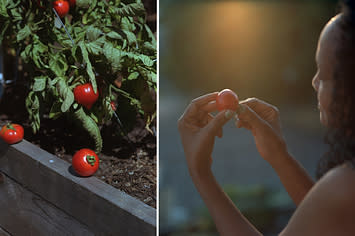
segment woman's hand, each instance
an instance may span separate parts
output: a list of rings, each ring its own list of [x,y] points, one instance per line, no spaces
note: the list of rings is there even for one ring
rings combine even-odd
[[[223,111],[219,113],[214,117],[210,112],[216,111],[217,107],[215,101],[218,93],[214,92],[197,98],[192,101],[186,109],[184,113],[180,118],[178,122],[178,126],[182,142],[190,173],[192,176],[206,173],[211,170],[212,159],[211,154],[213,150],[215,136],[222,137],[222,126],[234,115],[232,111]]]
[[[238,114],[239,121],[235,122],[238,128],[243,127],[247,129],[251,130],[255,140],[256,146],[260,154],[263,158],[269,162],[273,162],[277,158],[287,155],[287,147],[281,131],[279,112],[276,107],[256,98],[250,98],[240,102],[240,107],[237,112]]]

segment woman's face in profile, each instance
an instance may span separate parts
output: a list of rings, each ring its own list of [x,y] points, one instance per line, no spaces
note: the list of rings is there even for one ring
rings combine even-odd
[[[339,15],[330,20],[323,30],[320,36],[317,49],[316,56],[317,71],[312,81],[312,85],[317,93],[318,104],[318,108],[320,112],[320,121],[324,126],[328,126],[330,119],[332,115],[330,111],[330,107],[331,103],[333,87],[334,87],[333,75],[335,64],[335,46],[337,42],[339,33],[338,23],[339,21]]]

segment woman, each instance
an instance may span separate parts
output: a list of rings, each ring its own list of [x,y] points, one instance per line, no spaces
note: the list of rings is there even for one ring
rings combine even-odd
[[[251,131],[254,137],[257,149],[262,157],[274,168],[287,191],[297,206],[296,211],[285,228],[280,235],[311,235],[355,235],[355,141],[355,114],[355,85],[355,7],[353,1],[347,1],[343,4],[342,13],[330,20],[321,33],[316,54],[317,72],[312,81],[312,85],[317,93],[321,123],[328,128],[327,139],[330,145],[330,151],[323,156],[318,169],[319,180],[315,183],[300,165],[289,153],[281,131],[279,115],[277,108],[254,97],[240,102],[239,108],[236,112],[238,116],[237,127],[243,127]],[[222,137],[222,126],[235,115],[233,111],[222,111],[214,117],[209,113],[217,110],[215,100],[218,92],[214,92],[193,100],[179,120],[178,124],[190,174],[195,185],[208,208],[220,234],[225,235],[262,235],[255,227],[244,217],[215,180],[211,170],[212,159],[211,155],[213,148],[215,136]]]

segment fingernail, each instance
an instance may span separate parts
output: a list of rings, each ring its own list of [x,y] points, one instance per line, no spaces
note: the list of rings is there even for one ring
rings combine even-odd
[[[227,119],[231,119],[235,114],[235,112],[231,110],[227,110],[225,113],[225,118]]]
[[[239,104],[238,108],[236,110],[236,114],[240,115],[240,114],[244,112],[246,108],[243,106],[245,105]]]

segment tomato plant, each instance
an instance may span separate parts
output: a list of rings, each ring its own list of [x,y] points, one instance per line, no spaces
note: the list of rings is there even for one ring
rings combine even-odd
[[[81,149],[75,153],[72,159],[72,166],[76,173],[84,177],[93,175],[97,170],[99,167],[99,159],[96,153],[93,151],[89,149]]]
[[[42,5],[41,0],[37,0],[37,4],[40,8],[44,9],[45,7]]]
[[[64,29],[58,22],[52,8],[51,1],[39,0],[45,9],[40,8],[36,1],[0,0],[0,44],[5,45],[9,51],[18,56],[23,72],[24,81],[29,89],[25,103],[29,116],[33,133],[39,132],[42,117],[47,116],[52,119],[56,119],[62,116],[78,120],[77,124],[82,126],[94,141],[95,145],[95,150],[98,154],[102,148],[101,128],[108,124],[114,115],[110,102],[115,100],[117,108],[116,112],[124,124],[129,127],[136,120],[137,115],[145,119],[147,131],[156,116],[156,68],[157,62],[156,49],[157,45],[155,36],[146,23],[146,14],[144,6],[140,0],[123,0],[103,1],[81,0],[75,2],[75,7],[70,10],[70,17],[63,18]],[[77,99],[75,88],[85,84],[90,84],[95,95],[100,95],[95,102],[95,107],[91,103],[84,103]],[[127,110],[134,111],[128,114]]]
[[[220,111],[228,109],[230,110],[234,110],[234,111],[238,108],[239,104],[239,100],[238,97],[232,90],[228,89],[224,89],[218,93],[216,100],[217,108]]]
[[[53,2],[53,7],[56,11],[60,18],[61,16],[61,18],[67,15],[69,11],[70,7],[69,6],[69,2],[65,0],[58,0]]]
[[[110,104],[113,111],[116,111],[117,107],[116,108],[116,103],[113,101],[111,101]]]
[[[76,0],[69,0],[69,3],[71,8],[75,7],[76,3]]]
[[[75,101],[90,110],[93,104],[95,103],[99,96],[99,92],[98,91],[95,93],[91,84],[90,83],[86,83],[86,84],[76,86],[74,89],[74,95]]]
[[[23,139],[24,135],[24,130],[22,126],[18,124],[8,124],[4,126],[3,126],[1,130],[0,131],[0,136],[6,143],[11,144],[17,143],[21,141]]]

